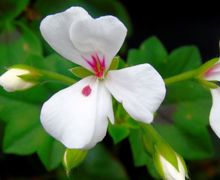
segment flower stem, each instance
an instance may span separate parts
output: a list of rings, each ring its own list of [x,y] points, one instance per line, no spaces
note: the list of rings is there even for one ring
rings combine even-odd
[[[49,71],[43,70],[39,70],[40,72],[43,76],[43,78],[49,79],[51,80],[55,80],[63,83],[67,85],[71,85],[75,83],[76,81],[73,79],[64,75],[57,73]]]
[[[168,85],[178,82],[187,80],[194,79],[196,77],[197,73],[197,69],[195,70],[194,70],[182,73],[168,78],[164,79],[165,84]]]
[[[153,154],[155,149],[154,145],[162,142],[163,142],[163,139],[162,138],[154,128],[153,126],[149,124],[139,123],[139,125],[140,125],[143,137],[144,144],[145,148],[146,149],[148,153]]]

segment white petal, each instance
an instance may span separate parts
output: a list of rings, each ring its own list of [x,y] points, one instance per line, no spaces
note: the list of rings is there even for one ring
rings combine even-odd
[[[105,56],[106,60],[106,67],[108,68],[113,58],[117,53],[121,47],[124,41],[127,31],[127,30],[123,23],[115,17],[111,16],[104,16],[96,19],[85,19],[72,24],[71,26],[70,35],[73,45],[80,51],[86,53],[84,54],[89,53],[96,52],[100,54]]]
[[[15,68],[11,68],[2,75],[0,77],[0,84],[6,91],[11,92],[17,91],[20,90],[24,90],[32,87],[36,84],[29,82],[25,81],[17,76],[28,74],[30,74],[30,72],[28,70]]]
[[[61,55],[71,61],[77,64],[88,67],[88,64],[83,60],[82,59],[80,54],[76,48],[75,48],[70,39],[69,31],[72,23],[75,22],[80,21],[84,19],[88,19],[91,18],[88,14],[83,8],[77,7],[72,7],[63,12],[52,15],[50,15],[43,19],[40,25],[40,29],[43,37],[48,43],[54,49]]]
[[[66,147],[70,148],[79,149],[87,149],[92,147],[104,138],[107,129],[108,117],[112,115],[112,106],[110,96],[107,90],[99,82],[96,78],[92,77],[88,77],[83,79],[77,83],[57,93],[53,96],[43,105],[41,113],[41,121],[43,126],[49,134],[50,134],[55,138],[63,143]],[[82,90],[89,85],[91,89],[91,93],[86,95],[88,96],[83,95]]]
[[[212,99],[212,105],[210,115],[210,124],[213,130],[220,139],[220,110],[219,112],[220,106],[220,88],[215,88],[217,89],[211,89]]]
[[[165,95],[165,86],[163,81],[161,77],[155,69],[151,65],[147,64],[139,65],[119,70],[109,71],[105,82],[107,87],[112,94],[116,99],[117,101],[121,102],[126,111],[130,114],[130,116],[137,120],[144,122],[149,123],[153,120],[153,113],[156,111],[163,100]]]
[[[91,141],[89,145],[89,147],[93,147],[105,137],[108,125],[108,119],[112,122],[110,123],[114,123],[114,117],[112,105],[112,99],[111,95],[107,89],[106,88],[103,82],[99,82],[99,85],[97,94],[97,101],[96,106],[97,104],[96,111],[96,117],[95,122],[96,120],[95,126],[95,130]]]

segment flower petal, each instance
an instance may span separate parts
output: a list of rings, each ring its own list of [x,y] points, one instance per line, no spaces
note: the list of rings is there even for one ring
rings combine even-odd
[[[219,111],[220,103],[220,88],[215,88],[217,89],[211,89],[212,99],[212,105],[210,115],[210,126],[211,126],[213,130],[220,139],[220,115]]]
[[[52,48],[56,50],[59,54],[71,61],[77,64],[87,67],[89,67],[87,63],[83,60],[77,49],[75,48],[70,39],[69,31],[72,23],[75,22],[80,21],[83,19],[91,19],[91,17],[83,8],[77,7],[72,7],[63,12],[52,15],[50,15],[43,19],[40,25],[40,28],[42,35],[44,38]]]
[[[111,95],[105,86],[103,82],[99,82],[99,85],[97,94],[97,101],[96,106],[97,104],[96,113],[96,117],[95,130],[93,136],[89,145],[91,147],[95,146],[97,143],[98,142],[99,142],[105,137],[108,125],[108,119],[112,122],[110,123],[114,123],[114,115],[112,105],[112,99]]]
[[[144,122],[149,123],[153,120],[153,114],[158,108],[165,96],[165,86],[163,81],[161,77],[155,69],[151,65],[146,64],[139,65],[119,70],[109,71],[105,83],[109,90],[116,99],[117,101],[121,102],[126,111],[130,114],[130,116],[137,120]]]
[[[79,51],[90,54],[96,52],[101,55],[105,57],[106,63],[106,70],[109,66],[113,58],[117,53],[121,47],[123,43],[126,36],[127,30],[123,23],[115,17],[111,16],[105,16],[95,19],[85,19],[81,21],[76,21],[78,22],[71,24],[70,36],[73,44]]]
[[[90,76],[81,80],[77,83],[65,89],[60,91],[53,96],[46,102],[44,104],[41,111],[41,122],[46,131],[50,134],[55,138],[63,143],[66,147],[70,148],[79,149],[87,149],[93,147],[97,143],[103,139],[106,133],[108,121],[108,117],[112,118],[112,106],[110,97],[111,97],[107,90],[104,87],[96,78]]]

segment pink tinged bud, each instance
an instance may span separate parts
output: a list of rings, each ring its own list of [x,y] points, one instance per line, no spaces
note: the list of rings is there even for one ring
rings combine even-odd
[[[90,95],[92,90],[88,84],[87,86],[85,86],[82,90],[82,94],[85,96],[89,96]]]
[[[217,74],[220,74],[220,63],[215,64],[213,67],[212,67],[207,70],[204,74],[205,77],[209,77]]]
[[[91,57],[90,55],[91,59],[88,59],[84,57],[83,58],[89,65],[92,69],[95,74],[98,78],[103,78],[105,70],[105,56],[104,56],[101,58],[99,57],[97,53],[94,53],[96,54],[92,54]]]

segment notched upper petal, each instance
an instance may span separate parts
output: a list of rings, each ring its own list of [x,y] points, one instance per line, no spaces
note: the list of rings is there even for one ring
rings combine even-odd
[[[53,48],[61,55],[69,60],[86,68],[92,71],[91,67],[89,65],[83,57],[90,57],[95,53],[99,54],[105,57],[106,62],[106,68],[108,68],[113,58],[117,53],[122,45],[126,35],[127,29],[121,21],[115,17],[111,16],[104,16],[99,18],[93,19],[83,8],[77,7],[72,7],[63,12],[48,16],[42,20],[40,27],[41,32],[44,38],[50,45]]]
[[[126,36],[127,30],[123,23],[118,19],[116,17],[110,16],[105,16],[95,19],[85,19],[81,21],[76,22],[71,25],[70,34],[71,39],[74,46],[80,51],[85,54],[95,52],[99,53],[105,56],[106,58],[106,64],[107,68],[108,68],[113,58],[117,53],[121,47],[123,43]]]

